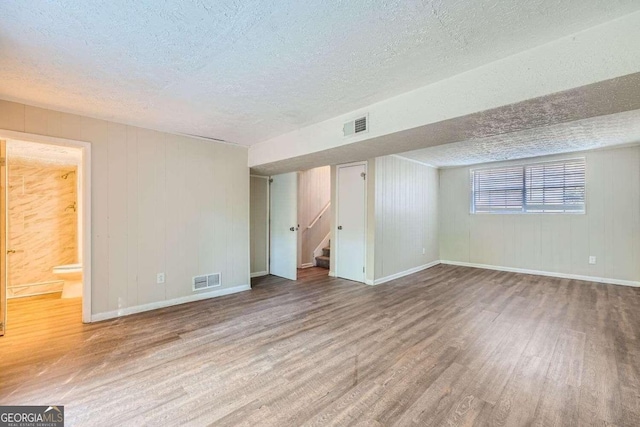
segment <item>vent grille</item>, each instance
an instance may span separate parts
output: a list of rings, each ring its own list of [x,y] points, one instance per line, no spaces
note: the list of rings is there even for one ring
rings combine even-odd
[[[345,137],[366,132],[368,132],[368,115],[364,115],[364,116],[348,122],[343,125],[343,133]]]
[[[192,287],[193,291],[197,291],[201,290],[220,286],[221,282],[220,273],[213,273],[210,274],[198,276],[193,277],[192,283]]]

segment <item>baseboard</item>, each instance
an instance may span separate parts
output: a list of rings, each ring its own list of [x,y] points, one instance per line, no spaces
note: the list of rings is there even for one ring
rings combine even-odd
[[[328,274],[328,276],[332,277],[336,277],[336,273],[335,272],[330,270]]]
[[[544,276],[570,279],[593,282],[635,287],[640,287],[640,282],[636,281],[588,276],[553,272],[517,268],[480,264],[463,262],[443,260],[440,263],[451,265],[470,267],[501,271]]]
[[[303,269],[307,268],[314,267],[314,264],[312,263],[306,263],[302,264],[300,268]]]
[[[155,302],[103,313],[93,314],[91,317],[91,322],[96,322],[148,311],[182,304],[217,297],[228,295],[250,290],[252,286],[248,285],[240,285],[238,286],[221,289],[209,292],[196,294],[169,300]]]
[[[440,259],[420,266],[387,276],[382,278],[376,279],[372,282],[369,280],[364,283],[371,285],[376,285],[388,282],[408,275],[413,274],[418,272],[432,267],[441,263]]]
[[[252,278],[265,276],[269,274],[269,272],[267,271],[261,271],[259,272],[255,272],[250,274],[251,279]]]

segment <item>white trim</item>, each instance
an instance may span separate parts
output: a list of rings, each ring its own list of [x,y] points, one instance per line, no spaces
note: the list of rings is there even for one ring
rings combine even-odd
[[[335,214],[334,227],[333,233],[335,237],[334,248],[331,248],[335,256],[331,258],[335,261],[334,277],[340,277],[337,268],[339,256],[339,242],[338,231],[339,213],[340,169],[343,168],[364,165],[365,176],[364,195],[364,242],[363,240],[364,250],[363,267],[364,267],[362,284],[366,282],[367,249],[368,211],[368,201],[367,197],[368,189],[368,179],[371,179],[368,175],[368,161],[360,161],[337,165],[335,174],[336,178]],[[331,270],[329,274],[331,277]]]
[[[393,157],[408,161],[414,163],[424,166],[426,166],[435,169],[439,169],[439,167],[425,162],[414,159],[397,154],[391,154],[390,157]]]
[[[251,289],[250,285],[240,285],[234,287],[226,288],[204,293],[201,293],[173,299],[155,302],[121,309],[92,315],[91,322],[97,322],[105,320],[129,315],[177,305],[228,295],[250,290]]]
[[[518,273],[544,276],[562,278],[585,281],[617,285],[636,287],[640,287],[640,281],[635,281],[589,276],[543,271],[500,266],[453,261],[441,260],[442,264],[468,267]]]
[[[329,277],[337,277],[335,272],[330,270],[328,274]]]
[[[435,260],[435,261],[416,267],[397,273],[382,278],[376,279],[373,281],[369,280],[367,284],[372,285],[378,285],[384,283],[407,276],[440,264],[442,262],[439,260]]]
[[[252,278],[261,277],[269,275],[268,271],[262,271],[258,272],[250,273],[250,277]]]
[[[81,224],[83,232],[83,255],[82,259],[83,279],[82,312],[82,319],[83,323],[88,323],[92,321],[91,305],[91,274],[92,260],[91,249],[92,245],[91,214],[92,199],[91,192],[92,183],[91,178],[91,143],[84,141],[74,140],[48,136],[0,129],[0,138],[4,139],[17,140],[40,143],[51,145],[69,146],[82,149],[82,161],[80,166],[82,181],[82,219]]]
[[[300,268],[303,269],[314,267],[314,263],[303,263]]]

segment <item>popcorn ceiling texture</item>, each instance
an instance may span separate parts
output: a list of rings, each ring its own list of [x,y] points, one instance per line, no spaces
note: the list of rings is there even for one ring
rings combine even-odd
[[[525,158],[595,149],[624,144],[640,143],[640,109],[628,112],[582,120],[568,123],[487,137],[434,146],[400,154],[400,156],[438,167],[447,167],[469,165],[490,162]]]
[[[206,136],[249,145],[333,117],[632,12],[640,7],[640,2],[632,0],[524,0],[510,1],[480,0],[472,2],[460,0],[410,1],[361,0],[344,2],[275,0],[235,1],[184,1],[92,2],[71,0],[54,2],[0,1],[0,98],[73,113],[162,130]]]

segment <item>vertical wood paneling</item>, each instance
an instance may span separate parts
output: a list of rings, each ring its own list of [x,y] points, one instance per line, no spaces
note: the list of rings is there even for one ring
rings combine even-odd
[[[187,292],[189,288],[184,284],[190,284],[191,279],[186,270],[184,260],[184,245],[183,238],[185,230],[182,213],[184,208],[182,194],[185,187],[184,170],[183,143],[166,143],[165,150],[166,161],[165,165],[166,175],[165,183],[166,189],[166,199],[165,203],[166,209],[165,246],[165,267],[164,271],[166,276],[165,299],[171,299],[179,297]]]
[[[640,281],[640,165],[640,146],[586,152],[586,215],[565,214],[473,215],[469,213],[470,201],[469,167],[440,170],[440,205],[441,259],[446,260],[477,263],[516,268],[634,281]],[[589,255],[597,256],[597,263],[593,265],[588,264]],[[547,160],[564,158],[568,156],[552,156],[536,160]]]
[[[138,305],[137,286],[138,288],[138,261],[139,241],[138,226],[139,222],[138,207],[138,133],[136,128],[128,126],[126,138],[126,197],[127,223],[126,227],[127,235],[127,242],[126,246],[127,256],[127,278],[126,283],[127,287],[126,298],[127,305],[132,306]]]
[[[375,219],[376,223],[375,246],[375,279],[379,279],[430,263],[437,260],[439,256],[438,229],[438,202],[439,176],[436,169],[392,156],[377,158],[375,162]]]
[[[91,203],[92,217],[92,306],[92,313],[106,312],[120,307],[109,306],[109,263],[108,228],[108,161],[104,161],[108,158],[108,123],[103,121],[88,119],[83,123],[81,140],[92,142],[91,174],[92,178],[92,199]]]
[[[107,196],[108,210],[108,249],[109,253],[108,260],[109,287],[108,302],[110,307],[128,306],[127,277],[128,268],[127,219],[127,131],[127,126],[109,123],[108,128],[108,192]]]
[[[249,218],[248,207],[249,175],[246,149],[222,144],[142,129],[0,100],[0,129],[12,130],[91,142],[92,149],[92,313],[97,314],[148,303],[193,295],[190,277],[204,273],[223,272],[223,288],[249,284],[249,267],[248,246]],[[156,275],[159,271],[166,274],[166,284],[156,284]]]

